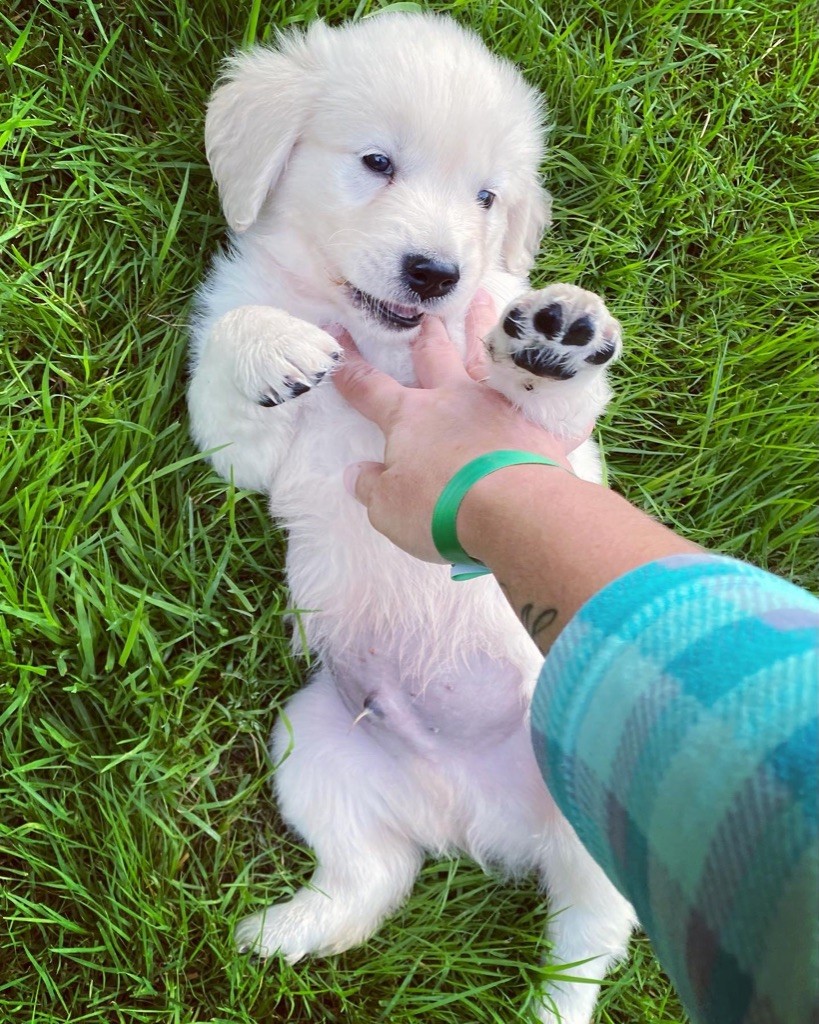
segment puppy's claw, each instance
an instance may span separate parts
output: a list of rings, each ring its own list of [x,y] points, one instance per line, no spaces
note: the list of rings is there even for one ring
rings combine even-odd
[[[311,390],[311,385],[301,382],[292,382],[288,379],[285,380],[289,387],[291,397],[297,397]]]
[[[274,393],[261,396],[258,400],[259,405],[266,408],[270,408],[278,406],[282,400],[279,396]]]

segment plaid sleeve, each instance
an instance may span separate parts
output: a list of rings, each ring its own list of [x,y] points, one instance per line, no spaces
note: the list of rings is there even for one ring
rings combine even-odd
[[[748,565],[717,556],[683,555],[648,564],[613,582],[585,605],[563,631],[544,664],[532,707],[533,742],[550,792],[590,852],[633,906],[695,1024],[815,1024],[819,1019],[819,851],[818,832],[819,601],[801,589]]]

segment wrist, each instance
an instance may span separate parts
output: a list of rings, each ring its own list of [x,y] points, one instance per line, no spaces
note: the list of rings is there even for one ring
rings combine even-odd
[[[494,561],[493,555],[508,548],[510,538],[519,534],[528,516],[534,515],[541,521],[548,516],[549,507],[557,495],[567,491],[574,485],[584,485],[570,471],[557,466],[541,464],[522,464],[507,466],[480,479],[471,487],[462,500],[457,518],[457,532],[459,541],[468,555],[491,567]]]

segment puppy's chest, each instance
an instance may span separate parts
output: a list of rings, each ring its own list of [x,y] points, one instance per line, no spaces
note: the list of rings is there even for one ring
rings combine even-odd
[[[442,661],[425,655],[423,647],[408,653],[408,638],[370,637],[359,636],[341,653],[327,658],[338,692],[350,712],[355,728],[364,729],[386,746],[408,748],[415,753],[429,756],[437,750],[458,747],[471,750],[478,744],[495,745],[520,730],[525,720],[527,702],[524,692],[524,673],[509,660],[478,650],[468,650]]]

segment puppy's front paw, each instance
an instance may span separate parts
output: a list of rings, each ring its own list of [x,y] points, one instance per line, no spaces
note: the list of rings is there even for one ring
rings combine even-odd
[[[537,381],[565,381],[597,372],[617,358],[621,350],[621,335],[619,323],[610,315],[600,296],[572,285],[556,284],[544,289],[524,294],[508,306],[488,340],[488,350],[494,363],[512,363],[518,370],[518,384],[529,392],[535,388]]]
[[[230,355],[230,366],[224,369],[232,374],[235,385],[246,398],[262,407],[273,407],[304,394],[320,383],[341,358],[341,348],[333,337],[319,328],[273,307],[259,306],[244,306],[231,311],[219,319],[212,329],[211,342]]]
[[[490,357],[488,383],[520,408],[531,419],[560,436],[576,438],[585,436],[612,396],[604,372],[621,352],[621,328],[598,295],[568,284],[555,284],[541,290],[525,293],[508,306],[485,342]]]

